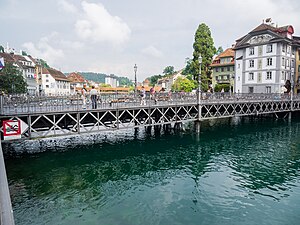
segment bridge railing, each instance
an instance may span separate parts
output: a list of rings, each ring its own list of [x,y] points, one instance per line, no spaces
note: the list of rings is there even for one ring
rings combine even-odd
[[[84,96],[77,94],[72,95],[58,96],[38,96],[16,95],[0,95],[0,114],[10,114],[25,113],[44,112],[67,111],[77,111],[85,109],[92,109],[91,99],[89,95]],[[139,94],[129,93],[119,93],[113,94],[101,93],[97,99],[97,109],[107,109],[125,107],[133,107],[161,105],[184,104],[197,104],[197,93],[186,93],[182,92],[174,93],[162,93],[158,92],[153,95],[147,92],[145,97],[143,97]],[[201,103],[207,103],[239,101],[284,101],[291,100],[291,96],[288,94],[243,94],[217,93],[209,93],[201,93]],[[300,100],[300,95],[294,95],[293,100]]]

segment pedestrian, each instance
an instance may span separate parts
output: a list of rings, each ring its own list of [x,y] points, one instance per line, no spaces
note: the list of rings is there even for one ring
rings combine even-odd
[[[96,109],[97,107],[97,101],[98,93],[94,86],[92,86],[92,88],[90,92],[92,104],[92,109]]]
[[[141,93],[140,97],[141,95],[141,100],[140,105],[146,105],[146,99],[145,101],[146,96],[146,92],[144,86],[142,86]]]
[[[154,101],[156,105],[157,101],[155,97],[155,91],[154,87],[151,87],[150,90],[150,100],[154,100]]]
[[[85,109],[86,109],[86,98],[87,92],[86,85],[84,85],[81,91],[82,99],[82,108]]]
[[[224,96],[224,88],[222,88],[221,91],[221,97],[223,100]]]

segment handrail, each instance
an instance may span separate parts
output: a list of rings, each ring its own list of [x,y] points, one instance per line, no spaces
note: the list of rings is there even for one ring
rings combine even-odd
[[[0,144],[0,224],[3,225],[13,225],[15,224],[14,221],[13,213],[10,196],[9,190],[6,173],[5,164],[3,155],[1,141]]]

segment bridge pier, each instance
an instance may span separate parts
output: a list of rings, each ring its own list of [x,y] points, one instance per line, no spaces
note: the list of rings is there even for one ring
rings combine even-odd
[[[198,134],[200,134],[201,128],[201,122],[199,121],[195,121],[195,132]]]

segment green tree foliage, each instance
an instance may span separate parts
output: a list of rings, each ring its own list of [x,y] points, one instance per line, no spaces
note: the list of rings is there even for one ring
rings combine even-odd
[[[146,78],[150,81],[150,85],[153,86],[157,84],[158,79],[160,79],[164,76],[160,75],[154,75],[152,76],[148,78]]]
[[[4,68],[0,71],[0,90],[5,92],[6,93],[10,94],[15,93],[26,93],[27,91],[27,84],[23,77],[21,72],[18,69],[18,68],[11,63],[6,63]]]
[[[45,60],[41,59],[38,59],[38,60],[40,64],[43,68],[50,68],[50,67]]]
[[[220,46],[219,46],[216,53],[218,55],[223,52],[224,52],[223,48]]]
[[[133,83],[129,78],[125,77],[119,77],[118,79],[119,81],[119,85],[122,86],[133,86],[134,84]]]
[[[182,75],[185,75],[188,79],[192,80],[193,78],[192,64],[193,60],[187,57],[185,62],[186,64],[186,65],[182,72]]]
[[[197,87],[196,86],[196,85],[194,81],[190,80],[185,77],[179,77],[174,83],[172,86],[172,90],[175,91],[180,91],[184,90],[186,92],[190,92]]]
[[[163,71],[163,73],[165,76],[174,74],[175,73],[174,66],[167,66]]]
[[[101,82],[100,87],[111,87],[111,85],[109,84],[102,83]]]
[[[221,92],[221,91],[223,88],[225,92],[229,92],[230,86],[229,84],[216,84],[214,90],[216,92]]]
[[[101,83],[105,83],[105,78],[107,75],[102,73],[88,72],[77,72],[80,74],[87,80],[91,80],[92,81]]]
[[[199,73],[199,57],[201,54],[202,60],[201,72],[202,90],[205,91],[208,89],[208,85],[210,80],[211,72],[209,65],[211,64],[213,57],[216,53],[216,48],[214,47],[214,43],[213,39],[211,35],[210,28],[206,25],[207,24],[201,23],[196,31],[195,36],[195,40],[193,46],[194,51],[193,54],[193,59],[191,63],[191,68],[190,70],[195,80],[198,77]]]

